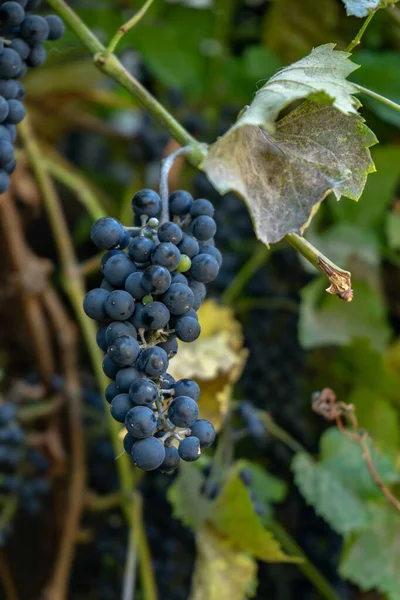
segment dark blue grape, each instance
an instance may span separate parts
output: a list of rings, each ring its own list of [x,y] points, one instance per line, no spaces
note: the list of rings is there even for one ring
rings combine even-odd
[[[64,23],[62,19],[56,15],[49,15],[45,17],[45,19],[49,26],[49,32],[47,40],[54,41],[61,39],[63,36],[65,31],[65,27]]]
[[[194,237],[198,240],[203,241],[211,239],[215,235],[216,231],[216,224],[214,220],[208,216],[204,215],[195,218],[191,225],[191,231]]]
[[[160,242],[168,242],[172,243],[176,245],[181,241],[183,236],[181,228],[175,223],[171,222],[165,222],[159,227],[158,232],[158,238]]]
[[[0,55],[0,77],[7,79],[10,79],[16,76],[19,72],[22,66],[22,62],[21,58],[17,52],[11,48],[5,48]]]
[[[17,135],[17,131],[15,125],[6,123],[5,126],[9,134],[11,143],[13,143],[16,141]]]
[[[154,191],[150,189],[143,189],[135,194],[132,201],[132,205],[134,213],[139,216],[146,215],[149,217],[156,217],[159,213],[161,209],[161,203],[159,195]]]
[[[157,378],[167,371],[169,362],[166,352],[161,348],[155,346],[142,350],[138,358],[136,367],[141,372],[152,378]]]
[[[175,272],[176,273],[171,273],[171,283],[180,283],[186,285],[188,285],[188,280],[183,273]]]
[[[27,63],[25,61],[21,61],[21,66],[18,72],[13,76],[21,79],[25,77],[27,73],[28,69]]]
[[[246,468],[243,468],[239,473],[239,475],[241,479],[245,486],[250,486],[253,482],[253,474],[251,470]]]
[[[199,254],[193,258],[190,273],[194,279],[203,283],[208,283],[214,280],[218,274],[219,266],[217,260],[212,256],[208,254]]]
[[[157,427],[157,418],[154,412],[146,406],[136,406],[128,410],[130,411],[126,414],[125,425],[129,433],[139,439],[147,438],[153,435]]]
[[[103,370],[103,371],[107,377],[114,380],[120,368],[111,358],[108,354],[106,354],[103,360],[102,366]]]
[[[129,392],[132,403],[136,405],[144,405],[151,406],[156,400],[158,396],[158,388],[156,384],[152,381],[146,378],[140,378],[133,381],[130,387]]]
[[[157,245],[151,255],[151,261],[153,265],[160,265],[165,268],[169,271],[174,271],[180,262],[181,254],[177,247],[173,244],[169,242],[164,242]]]
[[[18,93],[18,86],[21,85],[18,81],[10,79],[9,80],[1,79],[0,82],[0,95],[6,100],[12,99],[17,97]],[[12,41],[17,41],[16,39]],[[20,41],[24,43],[21,39]],[[8,109],[8,104],[7,107]]]
[[[40,66],[45,63],[46,59],[46,51],[43,45],[39,43],[32,46],[31,50],[28,57],[26,61],[29,66],[34,68]]]
[[[215,430],[212,424],[208,421],[204,419],[198,419],[191,427],[191,435],[199,439],[201,448],[206,448],[212,445],[215,440],[216,434]]]
[[[113,256],[125,254],[124,253],[121,249],[113,249],[105,252],[102,256],[100,263],[100,268],[102,272],[104,271],[104,267],[107,261]]]
[[[166,373],[162,375],[161,375],[159,379],[159,383],[161,388],[164,389],[172,389],[174,385],[175,381],[175,380],[170,374]]]
[[[130,294],[124,290],[115,290],[108,295],[104,305],[107,315],[112,319],[116,321],[123,321],[131,317],[135,309],[135,304],[134,300]]]
[[[107,261],[103,269],[104,277],[115,287],[123,288],[125,286],[125,282],[128,276],[137,270],[136,266],[129,257],[129,256],[124,253],[110,257]]]
[[[105,326],[105,337],[106,345],[109,345],[115,337],[122,335],[128,335],[136,339],[137,339],[137,333],[135,328],[130,322],[126,321],[115,321]]]
[[[143,272],[138,271],[128,276],[125,282],[125,288],[132,296],[136,300],[140,300],[149,293],[143,288],[142,284]]]
[[[181,254],[187,255],[191,259],[198,254],[200,249],[197,240],[190,236],[184,233],[182,240],[178,245],[178,249],[180,250]]]
[[[116,383],[121,391],[122,392],[129,392],[130,387],[134,381],[142,377],[141,373],[137,369],[133,367],[126,367],[119,370],[116,376]]]
[[[133,366],[136,360],[139,355],[140,349],[138,342],[132,337],[124,335],[114,339],[108,349],[108,353],[110,357],[115,363],[121,367],[129,366]]]
[[[163,303],[155,301],[147,304],[143,309],[141,317],[145,325],[151,330],[155,330],[162,329],[168,324],[170,317],[170,313],[167,307]]]
[[[191,398],[197,402],[200,396],[200,388],[198,384],[194,381],[190,379],[185,378],[179,380],[175,382],[174,387],[176,397],[177,396],[186,396]]]
[[[154,248],[154,244],[149,238],[142,236],[139,237],[135,237],[130,239],[128,247],[128,252],[130,256],[135,262],[142,263],[149,262],[151,254]]]
[[[159,469],[161,472],[170,473],[174,471],[178,467],[180,460],[179,452],[174,446],[170,446],[165,448],[165,457],[163,463],[160,465]]]
[[[179,455],[181,459],[188,462],[192,462],[196,461],[199,457],[201,453],[200,448],[200,442],[198,438],[194,436],[190,436],[183,439],[180,443],[178,450]]]
[[[121,393],[114,397],[111,403],[110,407],[110,411],[113,418],[120,423],[124,423],[127,415],[130,410],[131,410],[132,406],[128,393]]]
[[[198,321],[198,316],[194,308],[190,308],[184,315],[171,315],[171,317],[169,323],[169,327],[171,328],[175,328],[178,321],[184,317],[191,317]]]
[[[176,355],[178,351],[178,344],[175,336],[174,335],[170,335],[168,339],[164,342],[159,343],[158,346],[164,350],[166,352],[168,359],[170,359]]]
[[[189,287],[180,283],[171,284],[171,285],[167,291],[162,295],[161,299],[172,315],[180,315],[184,314],[193,306],[194,298],[193,293]]]
[[[31,50],[30,47],[23,39],[20,38],[16,38],[11,41],[10,47],[16,51],[20,56],[22,60],[28,59],[27,58]],[[15,95],[9,96],[11,97],[7,99],[13,98],[16,98],[17,94],[16,92]],[[19,82],[13,81],[13,83],[17,83]]]
[[[84,298],[83,303],[83,308],[86,315],[92,319],[99,321],[106,319],[107,315],[105,308],[105,303],[107,299],[110,294],[105,290],[101,288],[95,288],[87,293]]]
[[[169,198],[169,209],[171,214],[180,216],[188,213],[190,209],[193,202],[193,198],[189,192],[183,190],[179,190],[172,193]]]
[[[11,143],[4,140],[0,140],[0,167],[3,167],[12,160],[14,159],[14,151],[13,147]]]
[[[103,278],[100,285],[100,288],[105,290],[109,292],[110,293],[116,290],[115,289],[105,278]]]
[[[107,326],[103,325],[97,330],[96,337],[96,342],[99,348],[105,352],[107,351],[107,348],[108,344],[106,338],[106,330]]]
[[[131,455],[134,462],[141,470],[149,471],[157,469],[163,462],[165,458],[165,450],[164,446],[160,440],[154,437],[148,437],[148,438],[140,440],[134,443],[131,451]]]
[[[107,386],[105,390],[105,398],[108,403],[111,403],[114,398],[122,392],[119,387],[115,381],[111,381]]]
[[[18,3],[14,1],[5,1],[0,8],[0,22],[2,27],[17,27],[21,24],[25,17],[25,12],[22,6]]]
[[[175,326],[175,332],[178,338],[179,339],[184,342],[193,342],[199,337],[201,330],[200,324],[198,322],[195,318],[187,316],[182,316],[177,322]]]
[[[198,418],[199,410],[197,403],[191,398],[187,396],[178,396],[172,401],[168,408],[168,417],[174,425],[181,427],[191,427]]]
[[[7,100],[9,111],[7,118],[7,122],[14,125],[18,124],[25,118],[26,112],[24,105],[18,100],[14,99]]]
[[[17,164],[15,158],[14,158],[6,164],[4,165],[4,169],[8,175],[12,174],[16,168]]]
[[[123,441],[123,445],[124,449],[127,454],[131,454],[131,452],[133,445],[137,440],[129,433],[127,433],[124,437]]]
[[[0,171],[0,194],[1,194],[5,192],[9,189],[9,179],[8,175],[5,171],[1,170]]]
[[[147,325],[145,323],[143,319],[143,314],[145,306],[141,303],[137,303],[135,307],[135,311],[133,315],[130,319],[130,321],[138,331],[141,329],[147,329]]]
[[[16,405],[10,402],[7,402],[3,404],[0,404],[0,424],[4,424],[8,425],[8,422],[15,419],[17,414],[17,409]]]
[[[150,265],[143,273],[142,286],[148,293],[153,294],[161,294],[165,292],[169,287],[171,283],[171,276],[169,272],[165,267],[158,265]]]
[[[200,254],[208,254],[212,256],[217,260],[219,267],[221,267],[222,263],[222,256],[219,250],[214,246],[206,245],[207,246],[203,246],[200,250]]]
[[[0,125],[0,140],[11,141],[11,137],[9,132],[5,125]]]
[[[125,233],[123,227],[120,222],[113,218],[109,217],[102,217],[93,224],[91,230],[91,238],[94,244],[100,249],[109,250],[119,247],[124,238]]]
[[[191,216],[194,218],[205,215],[211,217],[213,217],[215,211],[213,205],[209,200],[205,199],[196,199],[191,206],[190,211]]]
[[[26,40],[29,45],[32,45],[45,42],[48,37],[50,32],[50,28],[48,23],[43,17],[36,15],[28,15],[23,21],[20,26],[20,34],[22,38]]]
[[[4,99],[5,98],[0,96],[0,122],[3,123],[6,119],[8,115],[9,111],[9,109],[8,102]]]

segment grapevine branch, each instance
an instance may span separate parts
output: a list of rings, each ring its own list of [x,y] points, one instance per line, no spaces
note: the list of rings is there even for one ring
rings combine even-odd
[[[336,422],[337,426],[343,435],[360,446],[363,452],[363,456],[367,467],[375,483],[385,496],[390,503],[400,512],[400,501],[387,487],[374,466],[370,448],[368,444],[368,434],[360,431],[358,421],[355,412],[354,406],[337,401],[334,391],[326,387],[322,392],[314,394],[312,405],[314,412],[322,416],[327,420]],[[347,419],[352,427],[350,431],[343,422],[343,416]]]

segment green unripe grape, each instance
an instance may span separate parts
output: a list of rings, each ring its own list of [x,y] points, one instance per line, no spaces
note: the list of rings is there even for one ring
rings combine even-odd
[[[153,297],[151,295],[147,295],[143,297],[142,302],[145,305],[149,304],[149,303],[153,302]]]
[[[182,253],[180,260],[180,261],[176,269],[177,271],[182,273],[186,272],[190,269],[191,265],[191,260],[187,255],[183,254]]]

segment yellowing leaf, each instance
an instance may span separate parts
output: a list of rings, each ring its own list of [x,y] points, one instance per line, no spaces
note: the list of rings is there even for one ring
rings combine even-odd
[[[206,527],[199,531],[196,538],[197,548],[197,557],[195,570],[193,578],[191,594],[189,600],[243,600],[252,596],[254,591],[256,576],[256,562],[247,553],[238,551],[235,547],[224,539],[211,527]]]
[[[220,305],[213,300],[207,300],[201,307],[198,314],[202,330],[200,338],[191,344],[180,343],[179,358],[171,361],[169,371],[175,379],[186,378],[194,378],[200,386],[201,394],[199,404],[201,417],[205,418],[211,421],[217,430],[221,427],[223,419],[226,413],[233,384],[237,381],[240,376],[247,357],[247,351],[243,347],[243,338],[240,323],[235,319],[233,311],[228,307]]]

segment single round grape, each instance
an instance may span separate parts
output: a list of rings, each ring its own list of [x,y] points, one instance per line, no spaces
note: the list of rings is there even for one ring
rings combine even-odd
[[[205,199],[198,199],[193,202],[190,208],[190,215],[194,218],[205,215],[211,217],[213,217],[215,211],[213,205],[209,200]]]
[[[21,65],[18,71],[14,76],[15,77],[21,79],[25,77],[28,71],[28,67],[26,61],[21,61]]]
[[[152,378],[157,378],[167,371],[169,362],[166,352],[161,348],[154,346],[155,347],[146,348],[141,352],[137,360],[136,366],[139,371]]]
[[[11,48],[4,48],[0,55],[0,77],[7,79],[15,77],[19,72],[22,66],[22,59],[16,51]]]
[[[126,321],[114,321],[105,326],[105,341],[108,346],[112,341],[115,338],[122,335],[128,335],[137,340],[137,332],[134,326],[130,322]]]
[[[14,157],[13,159],[4,165],[4,169],[8,175],[12,174],[15,170],[17,165],[16,160]]]
[[[2,123],[7,119],[9,112],[9,108],[8,103],[4,98],[0,96],[0,122]]]
[[[169,210],[172,215],[177,215],[179,216],[187,214],[189,211],[193,202],[193,198],[189,192],[182,190],[177,190],[170,195],[169,200]]]
[[[175,327],[175,331],[178,339],[184,342],[193,342],[199,337],[201,330],[200,324],[198,322],[195,318],[188,316],[184,316],[177,320]]]
[[[0,140],[4,140],[10,142],[11,142],[11,137],[6,126],[2,125],[0,125]]]
[[[91,238],[94,244],[100,249],[109,250],[116,248],[121,244],[125,234],[124,229],[120,222],[111,217],[102,217],[93,224],[91,230]]]
[[[0,170],[0,194],[4,193],[5,192],[9,189],[9,179],[8,175],[4,170]]]
[[[165,222],[159,227],[158,232],[158,238],[160,242],[169,242],[177,245],[182,239],[183,234],[181,229],[176,223],[170,222]]]
[[[179,455],[181,459],[187,462],[192,462],[196,461],[199,457],[201,453],[200,448],[200,442],[198,438],[194,436],[190,436],[183,439],[180,443],[178,450]]]
[[[131,454],[131,452],[133,445],[137,440],[129,433],[128,433],[124,436],[123,443],[124,450],[127,454]]]
[[[25,97],[25,88],[21,82],[19,81],[15,81],[17,88],[16,87],[17,91],[15,97],[15,99],[19,100],[23,100]]]
[[[178,396],[186,396],[191,398],[197,402],[200,396],[200,388],[198,384],[194,381],[187,378],[177,380],[174,385],[175,395]]]
[[[204,215],[201,216],[197,217],[192,221],[191,227],[191,231],[193,235],[196,239],[201,241],[208,240],[214,236],[216,232],[216,223],[211,217]]]
[[[150,239],[143,236],[138,236],[140,237],[131,238],[129,242],[128,248],[128,252],[130,256],[135,262],[140,263],[144,263],[150,260],[151,253],[154,248],[154,243]]]
[[[208,254],[199,254],[192,259],[192,265],[190,271],[193,278],[203,283],[208,283],[215,279],[218,274],[219,266],[217,260],[212,256]]]
[[[157,385],[152,381],[146,378],[140,378],[133,381],[130,387],[129,392],[132,403],[136,405],[144,405],[151,406],[156,400],[158,396],[159,391]]]
[[[107,386],[105,390],[105,399],[110,405],[112,401],[119,393],[120,395],[121,391],[119,387],[115,381],[111,381]]]
[[[139,439],[147,438],[153,435],[157,427],[157,418],[154,412],[146,406],[135,406],[129,410],[125,418],[125,426],[130,434]]]
[[[186,255],[191,259],[198,254],[200,249],[197,240],[190,236],[186,234],[184,234],[182,239],[180,243],[178,244],[178,248],[182,254]]]
[[[180,261],[176,269],[179,272],[183,273],[189,271],[191,267],[191,259],[186,255],[182,254],[180,258]]]
[[[191,427],[191,435],[196,437],[199,439],[201,448],[206,448],[212,445],[215,440],[216,434],[215,430],[212,424],[208,421],[204,419],[198,419]]]
[[[19,124],[23,120],[26,115],[26,111],[24,106],[19,100],[13,99],[7,100],[9,111],[7,118],[7,122],[14,125]]]
[[[132,201],[132,205],[134,213],[139,216],[143,215],[147,215],[149,217],[156,217],[159,213],[161,209],[161,203],[159,195],[154,191],[150,189],[143,189],[135,194]]]
[[[26,40],[29,45],[32,45],[45,42],[48,37],[50,32],[50,28],[48,23],[43,17],[36,15],[27,15],[23,21],[20,26],[20,34],[22,38]]]
[[[115,381],[122,393],[123,392],[129,392],[130,387],[134,381],[142,377],[142,375],[136,368],[132,367],[124,367],[117,372]]]
[[[165,292],[169,287],[171,283],[171,276],[169,272],[165,267],[158,265],[151,265],[143,272],[143,276],[141,284],[147,293],[154,294],[161,294]]]
[[[174,425],[181,427],[191,427],[198,418],[199,410],[197,403],[193,399],[188,396],[178,396],[172,401],[168,408],[168,417]]]
[[[31,50],[30,47],[23,39],[19,38],[14,38],[11,42],[9,47],[16,51],[20,56],[22,60],[26,60]],[[17,95],[10,96],[14,98],[17,97],[15,96]]]
[[[125,282],[125,288],[132,296],[136,300],[142,300],[147,293],[147,291],[143,288],[142,284],[143,272],[139,271],[133,273],[128,276]]]
[[[105,278],[103,278],[100,285],[100,288],[104,289],[110,293],[116,290],[115,289]]]
[[[99,321],[106,319],[107,315],[105,308],[105,303],[110,294],[105,290],[101,288],[96,288],[89,291],[85,296],[83,302],[83,308],[86,315],[92,319]]]
[[[136,266],[132,260],[124,253],[110,257],[107,261],[104,267],[103,272],[106,278],[113,286],[122,288],[125,286],[125,282],[128,276],[137,270]]]
[[[174,446],[170,446],[165,448],[165,457],[163,462],[159,468],[160,471],[166,473],[170,473],[174,471],[178,467],[180,460],[179,452]]]
[[[18,93],[19,85],[22,85],[18,81],[11,79],[7,80],[2,78],[0,81],[0,95],[6,100],[12,99],[17,97]],[[17,39],[12,41],[18,41],[20,38],[16,38]],[[24,43],[21,39],[20,41]],[[7,107],[8,109],[8,104]],[[29,46],[28,47],[29,50]]]
[[[106,330],[107,326],[103,325],[97,330],[96,337],[96,342],[99,348],[105,352],[107,351],[107,346],[108,346],[106,338]]]
[[[161,299],[172,315],[181,315],[185,313],[193,306],[194,298],[193,293],[189,287],[179,283],[172,284],[167,291],[161,296]]]
[[[11,143],[4,140],[0,140],[0,167],[3,167],[12,160],[14,159],[14,149]]]
[[[166,373],[162,375],[161,375],[159,379],[159,383],[161,388],[164,389],[172,389],[175,382],[175,380],[170,374]]]
[[[132,337],[124,335],[114,339],[108,349],[108,353],[110,357],[115,363],[121,367],[129,366],[133,366],[140,352],[140,348],[138,342]]]
[[[145,307],[142,303],[138,303],[135,307],[135,310],[133,315],[129,320],[133,325],[136,329],[138,331],[141,329],[147,329],[147,325],[145,323],[143,319],[143,312]]]
[[[153,265],[160,265],[164,267],[169,271],[175,270],[178,265],[180,261],[181,254],[177,247],[173,244],[169,242],[164,242],[156,246],[151,255],[151,261]]]
[[[188,280],[183,273],[177,272],[173,272],[175,273],[171,273],[171,283],[181,283],[187,285],[189,285]],[[184,256],[186,255],[181,255]]]
[[[113,249],[105,252],[102,256],[100,262],[100,269],[103,273],[105,265],[109,259],[113,256],[120,255],[124,255],[125,253],[120,249]]]
[[[120,423],[124,423],[127,415],[132,408],[132,404],[129,397],[128,393],[120,393],[113,399],[110,405],[110,411],[113,418]]]
[[[208,254],[212,256],[217,260],[219,267],[221,267],[222,263],[222,257],[221,253],[215,246],[207,245],[201,248],[199,253],[202,254]]]
[[[26,60],[28,65],[33,68],[38,67],[45,63],[47,54],[44,46],[40,43],[33,45],[28,57]]]
[[[17,135],[17,131],[15,125],[6,123],[5,126],[7,130],[9,133],[11,143],[13,143],[16,141]]]
[[[25,12],[22,6],[18,3],[14,1],[5,1],[0,8],[0,22],[2,27],[17,27],[21,24],[25,17]]]
[[[162,329],[168,324],[170,317],[170,313],[167,307],[161,302],[154,301],[156,302],[151,302],[145,305],[145,307],[142,313],[142,319],[146,326],[151,330],[155,330]]]
[[[61,39],[65,32],[65,27],[64,23],[62,19],[56,15],[49,15],[45,17],[45,19],[49,26],[49,32],[47,40],[54,41]]]
[[[134,443],[131,452],[132,458],[137,467],[141,468],[142,470],[149,471],[157,469],[163,462],[165,458],[165,450],[164,446],[160,440],[154,437],[148,437],[148,438],[140,440]]]
[[[131,317],[135,309],[135,304],[134,300],[130,294],[124,290],[115,290],[108,295],[104,305],[107,315],[112,319],[116,321],[123,321]]]
[[[115,363],[109,355],[110,354],[106,354],[103,360],[102,366],[104,374],[109,378],[115,380],[117,374],[120,368],[120,366]]]
[[[158,346],[163,349],[166,353],[169,360],[170,359],[172,358],[177,354],[178,350],[178,343],[176,337],[172,335],[170,335],[167,341],[159,343]]]

